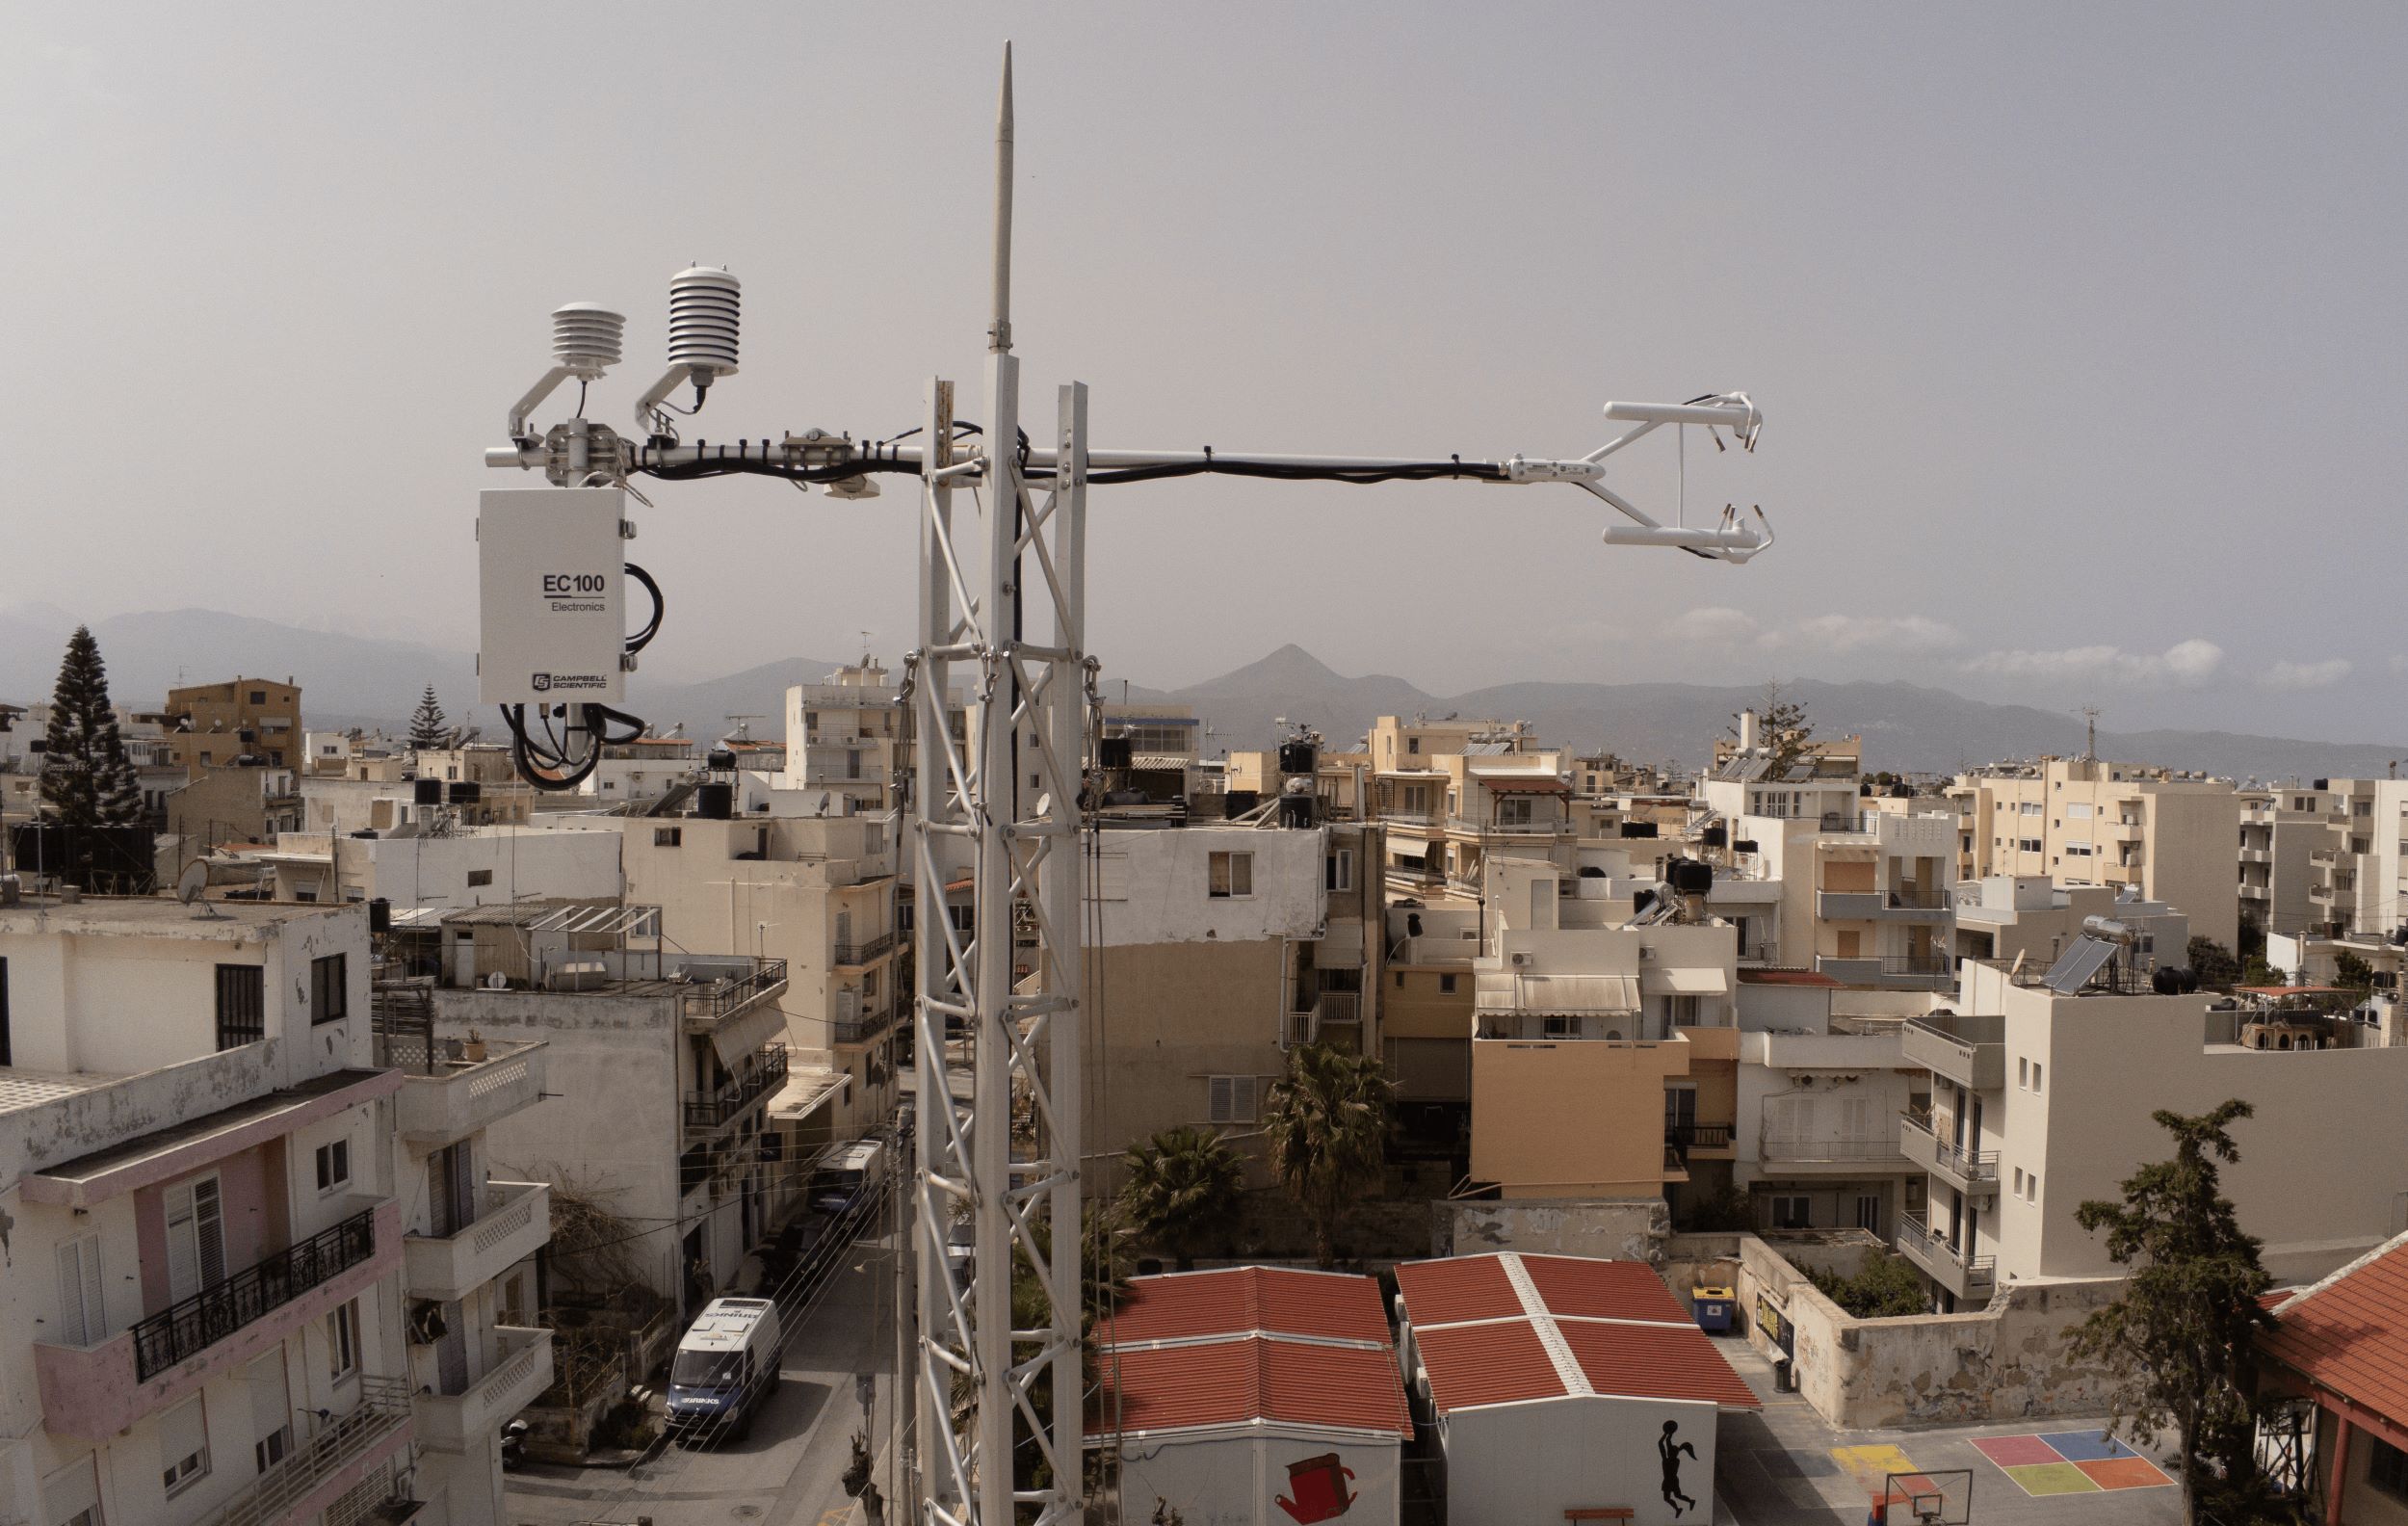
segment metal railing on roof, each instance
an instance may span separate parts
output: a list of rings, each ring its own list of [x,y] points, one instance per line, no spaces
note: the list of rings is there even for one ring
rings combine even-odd
[[[683,993],[680,998],[684,1016],[693,1019],[722,1017],[770,991],[786,984],[786,961],[782,960],[764,960],[756,962],[756,967],[741,977],[727,977],[714,981],[703,988]]]

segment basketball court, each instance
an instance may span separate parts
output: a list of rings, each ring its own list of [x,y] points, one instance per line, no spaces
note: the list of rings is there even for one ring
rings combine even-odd
[[[2029,1496],[2036,1497],[2171,1487],[2174,1482],[2157,1465],[2098,1429],[2015,1434],[1972,1439],[1971,1445]]]

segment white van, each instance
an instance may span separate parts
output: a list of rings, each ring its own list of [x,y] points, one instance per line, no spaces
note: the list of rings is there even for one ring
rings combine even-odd
[[[681,1340],[672,1357],[665,1419],[668,1430],[690,1444],[747,1434],[753,1415],[777,1386],[782,1334],[778,1310],[771,1299],[719,1298],[707,1305]]]
[[[886,1145],[879,1140],[863,1140],[828,1147],[815,1164],[809,1189],[809,1205],[817,1211],[838,1219],[850,1213],[883,1186],[887,1162]]]

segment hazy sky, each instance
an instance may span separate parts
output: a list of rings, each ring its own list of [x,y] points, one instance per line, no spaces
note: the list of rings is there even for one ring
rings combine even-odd
[[[662,362],[667,276],[703,260],[745,279],[744,369],[715,390],[703,434],[765,436],[812,425],[883,435],[917,422],[926,376],[981,374],[993,72],[1007,33],[1019,61],[1017,341],[1038,419],[1060,381],[1088,381],[1099,445],[1574,456],[1604,440],[1603,401],[1748,389],[1768,419],[1755,457],[1688,452],[1691,504],[1762,503],[1781,540],[1744,568],[1598,543],[1603,506],[1571,489],[1176,483],[1097,490],[1091,642],[1114,676],[1182,684],[1296,640],[1344,671],[1390,671],[1439,693],[1515,678],[1757,680],[1774,673],[1900,678],[2057,706],[2098,702],[2114,727],[2185,723],[2367,740],[2404,733],[2402,413],[2408,391],[2408,9],[2389,6],[1016,8],[543,6],[49,6],[0,5],[0,409],[13,449],[0,490],[0,602],[42,600],[87,616],[193,605],[472,647],[475,499],[510,404],[547,365],[547,310],[582,299],[629,312],[629,362],[597,389],[593,411],[616,426]],[[673,600],[651,668],[675,678],[909,640],[913,533],[907,494],[849,506],[762,481],[659,486],[637,550]],[[1668,503],[1674,456],[1651,440],[1613,480],[1646,503]]]

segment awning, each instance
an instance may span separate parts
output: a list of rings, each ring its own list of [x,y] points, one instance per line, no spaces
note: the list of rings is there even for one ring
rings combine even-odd
[[[1521,1011],[1544,1014],[1633,1013],[1640,1009],[1639,983],[1630,975],[1600,976],[1517,976],[1517,1005]]]
[[[844,1092],[851,1084],[851,1074],[818,1066],[795,1066],[790,1068],[787,1082],[769,1103],[767,1113],[771,1118],[784,1122],[798,1122]]]
[[[712,1044],[722,1065],[734,1069],[740,1061],[785,1034],[786,1015],[774,1002],[761,1001],[745,1012],[716,1023],[711,1034]]]
[[[1718,967],[1678,967],[1667,969],[1652,969],[1641,972],[1641,989],[1649,995],[1715,995],[1727,993],[1730,987],[1725,972]]]
[[[1494,775],[1475,772],[1473,777],[1491,794],[1513,795],[1517,794],[1568,796],[1571,792],[1570,785],[1560,778],[1551,776]]]

